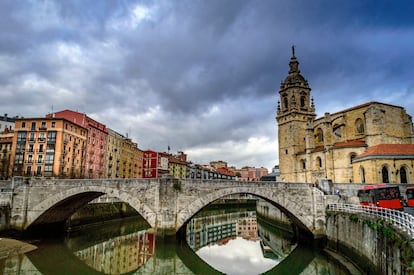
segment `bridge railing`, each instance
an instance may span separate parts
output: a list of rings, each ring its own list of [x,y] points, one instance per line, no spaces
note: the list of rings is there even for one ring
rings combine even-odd
[[[402,211],[372,206],[366,206],[351,204],[329,204],[327,207],[327,211],[343,212],[348,213],[362,215],[372,217],[372,218],[383,219],[388,222],[397,227],[404,232],[408,234],[412,237],[414,237],[414,216],[411,215]]]

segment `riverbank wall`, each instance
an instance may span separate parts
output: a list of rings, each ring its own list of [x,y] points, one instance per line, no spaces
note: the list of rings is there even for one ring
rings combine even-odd
[[[347,257],[353,261],[365,274],[414,274],[414,261],[413,263],[414,247],[410,238],[394,228],[391,224],[383,220],[364,217],[346,213],[327,213],[327,248]]]
[[[0,232],[4,231],[9,229],[10,225],[10,212],[11,210],[9,204],[1,204],[0,202]]]

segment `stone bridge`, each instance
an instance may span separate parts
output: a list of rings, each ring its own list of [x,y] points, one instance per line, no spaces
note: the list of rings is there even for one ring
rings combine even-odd
[[[216,200],[225,196],[235,194],[251,194],[270,202],[287,214],[298,229],[311,234],[315,239],[326,235],[326,220],[325,209],[330,200],[337,200],[336,196],[326,196],[318,189],[306,183],[255,182],[212,180],[141,179],[72,179],[68,180],[56,179],[35,179],[26,182],[14,183],[10,194],[11,216],[10,223],[12,228],[23,230],[46,225],[62,225],[78,209],[99,196],[106,194],[112,197],[116,197],[132,206],[150,225],[156,231],[158,236],[172,235],[176,234],[182,226],[204,207]]]

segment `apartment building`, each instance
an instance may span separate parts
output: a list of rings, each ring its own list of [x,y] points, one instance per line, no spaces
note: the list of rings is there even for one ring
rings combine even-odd
[[[81,178],[85,177],[85,153],[88,133],[87,129],[64,118],[51,118],[19,118],[15,120],[15,129],[12,142],[11,165],[8,175],[18,176],[57,177],[62,178]]]
[[[104,178],[106,174],[106,153],[107,147],[106,145],[107,141],[108,131],[105,125],[91,118],[85,114],[77,112],[70,110],[61,111],[46,115],[47,118],[53,117],[60,118],[64,118],[88,130],[87,142],[86,151],[86,178]]]
[[[11,159],[12,145],[14,133],[15,132],[7,130],[10,128],[3,128],[6,130],[0,133],[0,180],[9,178],[9,171],[11,167]]]

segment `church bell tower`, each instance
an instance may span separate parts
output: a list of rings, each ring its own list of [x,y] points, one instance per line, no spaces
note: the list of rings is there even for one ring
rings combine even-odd
[[[311,90],[307,81],[300,73],[299,64],[295,55],[295,49],[292,45],[292,56],[289,65],[290,69],[288,75],[281,84],[279,92],[280,97],[277,108],[277,114],[276,118],[278,126],[279,160],[279,166],[282,181],[289,182],[304,181],[303,176],[307,167],[305,150],[307,149],[306,134],[307,129],[311,127],[316,116],[314,104],[310,94]]]

